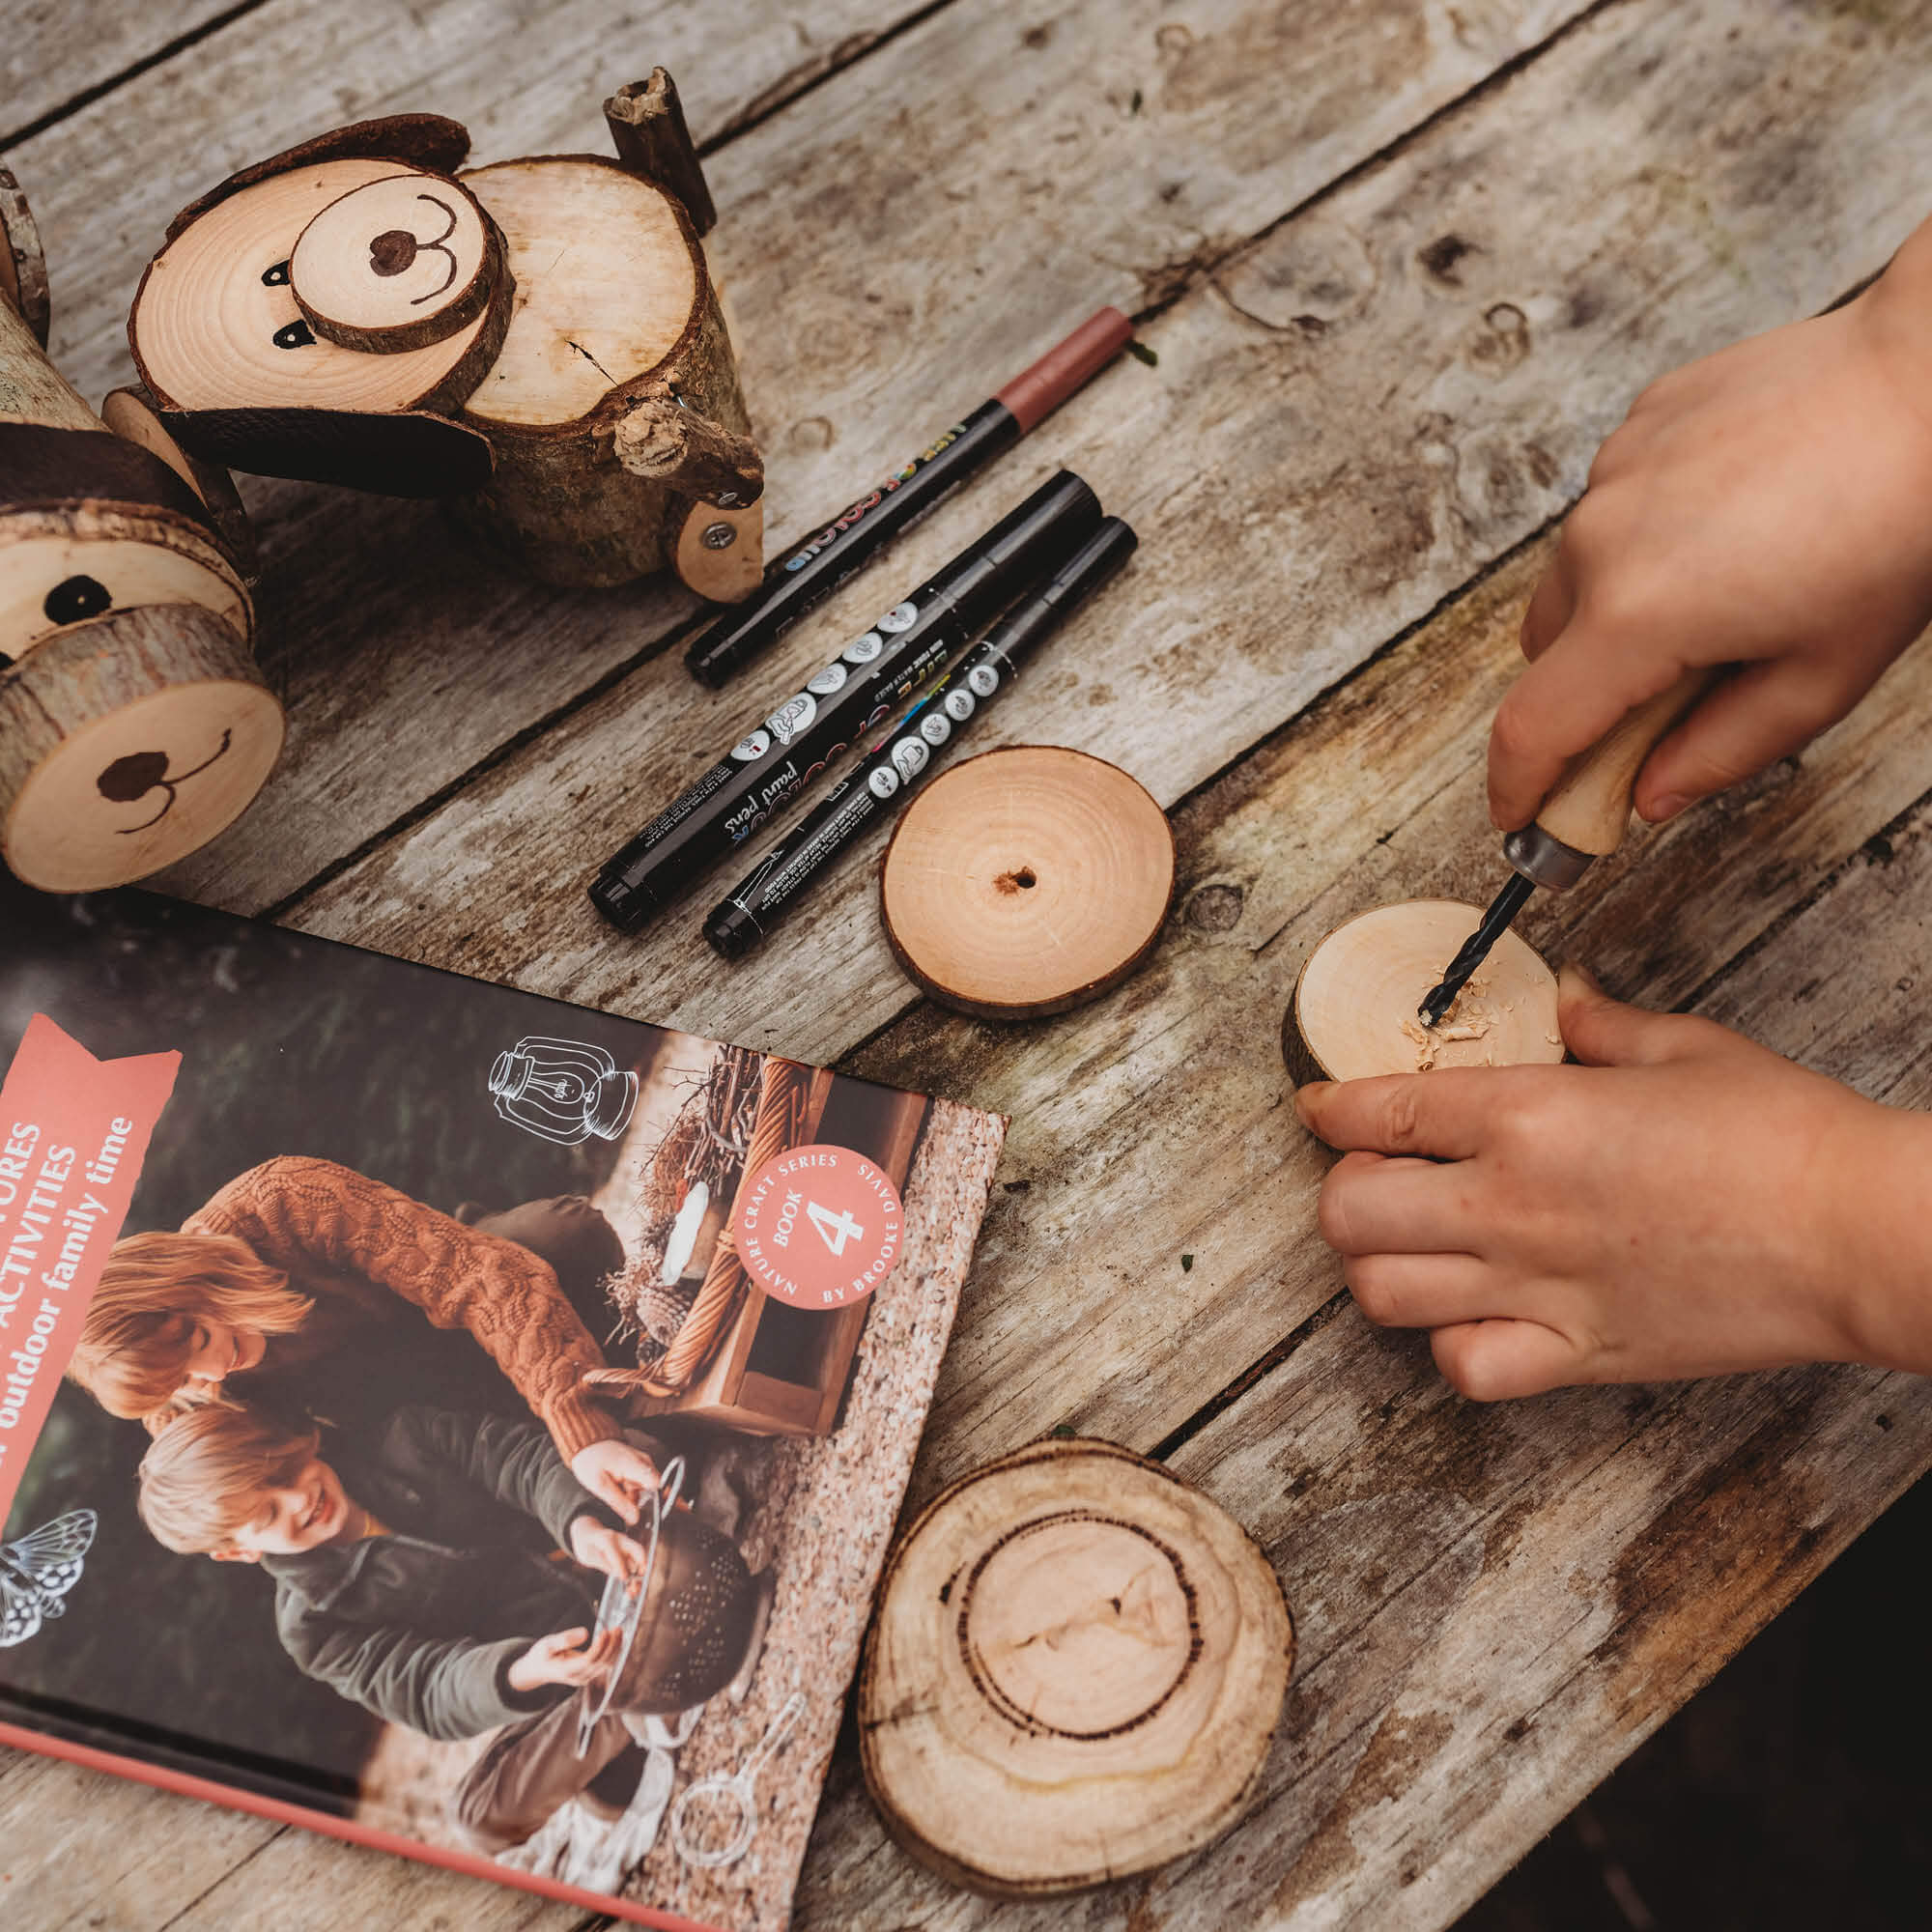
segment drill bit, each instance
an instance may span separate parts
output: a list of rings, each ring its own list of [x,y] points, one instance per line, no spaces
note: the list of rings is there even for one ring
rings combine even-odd
[[[1440,1022],[1464,985],[1531,895],[1537,882],[1521,873],[1512,873],[1474,931],[1449,964],[1440,982],[1424,998],[1417,1012],[1424,1025],[1433,1028]]]

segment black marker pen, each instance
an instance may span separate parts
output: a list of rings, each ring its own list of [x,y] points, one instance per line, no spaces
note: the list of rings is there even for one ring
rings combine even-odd
[[[698,680],[715,688],[771,646],[795,623],[993,458],[1021,439],[1120,354],[1132,338],[1132,324],[1118,308],[1102,308],[1026,370],[934,440],[930,445],[768,569],[761,586],[701,634],[685,656],[687,666]]]
[[[703,936],[725,959],[739,959],[769,934],[794,901],[803,895],[872,824],[895,810],[897,795],[922,781],[939,752],[1009,690],[1019,668],[1084,599],[1117,573],[1136,548],[1136,533],[1118,518],[1107,518],[1045,585],[1000,621],[922,701],[895,725],[869,757],[839,781],[779,846],[711,912]]]
[[[933,677],[964,644],[1080,546],[1101,517],[1097,498],[1081,477],[1063,469],[905,600],[895,606],[764,720],[606,864],[589,890],[598,911],[624,930],[634,930],[801,791],[825,764]]]

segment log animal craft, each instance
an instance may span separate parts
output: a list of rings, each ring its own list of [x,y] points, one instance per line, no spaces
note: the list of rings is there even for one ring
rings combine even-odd
[[[138,289],[128,327],[133,359],[170,435],[200,458],[254,472],[448,500],[459,519],[543,581],[565,585],[618,585],[668,566],[699,594],[723,601],[746,595],[762,576],[762,476],[722,310],[701,242],[716,216],[672,82],[661,68],[604,103],[617,156],[579,155],[515,159],[459,173],[470,137],[457,121],[418,113],[367,121],[326,133],[235,174],[179,213]]]
[[[117,390],[96,414],[46,359],[49,288],[37,232],[19,184],[0,169],[0,851],[17,877],[43,890],[85,891],[143,876],[206,842],[243,810],[266,780],[283,742],[283,713],[250,655],[254,619],[247,584],[253,551],[246,521],[226,472],[183,451],[141,393]]]

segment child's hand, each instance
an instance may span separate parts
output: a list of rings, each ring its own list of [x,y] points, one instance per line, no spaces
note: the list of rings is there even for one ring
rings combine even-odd
[[[1499,706],[1490,744],[1490,811],[1505,831],[1529,822],[1567,760],[1690,667],[1743,664],[1653,750],[1635,787],[1636,810],[1658,821],[1789,754],[1848,712],[1932,617],[1932,223],[1926,225],[1872,288],[1844,309],[1752,339],[1672,373],[1646,389],[1603,447],[1522,623],[1522,650],[1532,662]]]
[[[641,1496],[659,1486],[659,1472],[648,1458],[627,1441],[614,1437],[589,1444],[571,1459],[569,1467],[580,1485],[615,1512],[626,1523],[636,1523],[639,1517]]]
[[[643,1549],[638,1543],[585,1514],[575,1518],[569,1528],[570,1551],[581,1564],[620,1579],[642,1576],[645,1561]]]
[[[1662,1379],[1815,1360],[1861,1360],[1922,1371],[1932,1365],[1932,1240],[1918,1208],[1932,1166],[1932,1119],[1879,1106],[1704,1019],[1648,1013],[1611,1001],[1580,974],[1565,970],[1560,1012],[1564,1037],[1582,1066],[1451,1069],[1302,1088],[1295,1106],[1308,1127],[1348,1153],[1323,1185],[1319,1221],[1363,1311],[1378,1324],[1431,1328],[1436,1365],[1463,1394],[1486,1401],[1572,1383]]]
[[[600,1684],[614,1662],[621,1643],[621,1633],[613,1627],[593,1640],[588,1629],[580,1627],[542,1637],[511,1663],[505,1675],[512,1690],[525,1693],[552,1684],[573,1688]]]

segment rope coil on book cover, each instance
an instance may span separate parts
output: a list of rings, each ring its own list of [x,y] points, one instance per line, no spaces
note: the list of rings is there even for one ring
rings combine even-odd
[[[790,1060],[765,1059],[749,1132],[742,1152],[721,1133],[704,1102],[723,1102],[728,1120],[742,1120],[747,1065],[759,1056],[733,1049],[724,1055],[706,1087],[681,1114],[653,1166],[653,1189],[661,1204],[668,1189],[667,1156],[683,1167],[685,1184],[704,1184],[714,1193],[734,1165],[738,1176],[731,1213],[721,1229],[709,1266],[696,1296],[653,1357],[640,1346],[639,1368],[595,1370],[584,1378],[585,1386],[637,1390],[651,1396],[673,1396],[688,1390],[709,1360],[748,1291],[749,1281],[734,1237],[738,1202],[748,1181],[769,1161],[805,1139],[812,1070]]]

